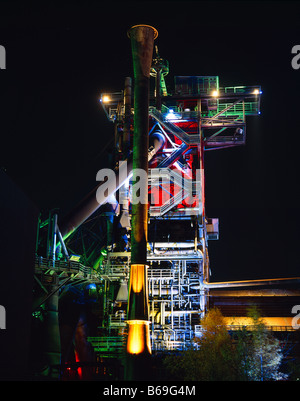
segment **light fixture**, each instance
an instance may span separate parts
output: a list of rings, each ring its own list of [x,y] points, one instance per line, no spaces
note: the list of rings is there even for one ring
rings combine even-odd
[[[217,90],[214,90],[212,93],[213,98],[214,97],[218,97],[219,94]]]
[[[176,121],[181,120],[182,117],[178,113],[174,113],[174,110],[173,109],[169,109],[167,114],[165,118],[167,120],[172,121]]]
[[[255,89],[253,92],[254,95],[256,95],[260,94],[260,90],[259,89]]]
[[[101,101],[104,103],[109,103],[111,100],[109,96],[108,95],[104,95],[101,97]]]

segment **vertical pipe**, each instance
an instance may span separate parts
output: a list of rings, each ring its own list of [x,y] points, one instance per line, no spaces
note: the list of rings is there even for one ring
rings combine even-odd
[[[123,158],[124,160],[128,158],[129,154],[130,142],[130,130],[131,108],[131,103],[132,85],[132,81],[130,77],[125,77],[124,99],[125,117],[124,121],[123,142]]]
[[[44,303],[46,312],[43,325],[44,325],[44,335],[43,339],[44,345],[44,355],[47,364],[50,369],[48,375],[52,377],[57,377],[58,373],[54,369],[52,373],[52,367],[59,366],[60,362],[61,354],[61,348],[59,326],[58,307],[59,299],[59,295],[58,291],[59,287],[59,279],[56,272],[53,275],[53,282],[54,282],[51,286],[51,296],[49,296]]]
[[[161,99],[161,69],[157,69],[156,72],[156,109],[159,111],[161,111],[162,104]]]
[[[128,380],[146,380],[148,366],[144,365],[151,352],[149,321],[148,289],[147,268],[147,247],[148,213],[148,179],[143,182],[139,182],[140,188],[140,193],[145,195],[138,203],[133,190],[131,240],[131,263],[128,302],[128,308],[127,367],[126,375]],[[138,170],[142,170],[148,174],[149,123],[149,83],[154,43],[157,33],[156,29],[147,25],[135,25],[127,32],[131,42],[134,76],[134,125],[133,148],[133,185],[139,181]]]
[[[52,255],[53,265],[54,265],[56,257],[56,247],[57,229],[57,214],[54,214],[52,218]]]
[[[199,153],[200,170],[201,186],[201,194],[199,194],[199,200],[201,199],[202,204],[201,217],[200,215],[201,220],[201,224],[204,229],[205,222],[205,191],[204,168],[204,142],[203,133],[201,125],[201,99],[198,104],[199,116],[199,124],[200,146],[198,147]],[[206,305],[209,299],[208,295],[203,287],[203,279],[208,282],[209,278],[209,271],[207,263],[207,249],[205,239],[202,235],[201,241],[203,250],[202,274],[202,278],[200,278],[199,289],[200,310],[201,309],[200,315],[202,319],[205,315],[206,309]]]
[[[58,238],[62,248],[63,253],[67,261],[69,261],[70,258],[65,244],[62,236],[58,226],[56,226],[57,230],[56,230]]]
[[[51,211],[49,212],[48,221],[47,239],[47,247],[46,254],[46,258],[49,259],[51,258],[51,244],[52,238],[51,234],[52,224],[52,216]]]
[[[201,193],[199,197],[200,197],[202,204],[202,211],[201,209],[202,217],[202,224],[204,223],[205,217],[205,190],[204,171],[204,143],[203,134],[201,126],[201,118],[199,121],[199,125],[200,145],[198,146],[199,156],[199,165],[200,169],[201,185]]]
[[[148,173],[149,124],[149,82],[153,51],[154,40],[157,35],[157,31],[152,27],[145,25],[132,26],[128,33],[131,41],[134,75],[134,126],[133,149],[133,184],[137,181],[136,170],[141,169]],[[147,197],[140,202],[133,202],[132,209],[132,225],[131,256],[132,264],[146,264],[147,226],[147,214],[148,212]],[[148,189],[148,182],[142,183],[144,190],[143,192],[146,196]]]

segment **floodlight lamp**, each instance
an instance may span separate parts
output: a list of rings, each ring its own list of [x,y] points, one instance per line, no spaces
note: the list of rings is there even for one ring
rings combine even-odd
[[[218,97],[219,94],[217,90],[214,90],[212,93],[213,98],[214,97]]]
[[[105,248],[101,250],[101,255],[103,256],[107,256],[107,248],[106,250]]]
[[[174,111],[173,109],[169,109],[168,114],[166,116],[166,120],[175,119]]]
[[[102,102],[105,103],[109,103],[111,100],[109,96],[108,95],[104,95],[101,99]]]

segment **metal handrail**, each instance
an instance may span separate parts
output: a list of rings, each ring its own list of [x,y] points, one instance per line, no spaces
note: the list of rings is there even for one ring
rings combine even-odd
[[[242,330],[253,331],[257,329],[258,328],[254,325],[227,325],[225,326],[228,331],[238,331]],[[277,326],[264,326],[264,328],[268,331],[296,331],[296,329],[291,326],[279,326],[275,325]],[[196,325],[194,326],[195,334],[197,333],[199,334],[203,332],[202,326],[200,325]]]
[[[168,269],[149,269],[148,272],[148,279],[168,278],[175,278],[176,273],[174,270]],[[177,274],[178,276],[178,273]]]
[[[226,326],[228,331],[236,331],[243,330],[252,331],[256,330],[256,326],[254,325],[228,325]],[[296,331],[296,329],[291,326],[264,326],[264,330],[265,329],[268,331]]]
[[[84,265],[77,261],[72,261],[56,260],[40,257],[37,256],[35,260],[35,267],[42,268],[46,268],[54,270],[59,270],[63,269],[68,270],[72,269],[73,270],[88,272],[91,272],[92,269],[89,267]]]
[[[88,337],[88,341],[96,351],[109,352],[121,352],[124,350],[126,342],[125,337],[117,336],[112,337],[108,336],[109,337]]]

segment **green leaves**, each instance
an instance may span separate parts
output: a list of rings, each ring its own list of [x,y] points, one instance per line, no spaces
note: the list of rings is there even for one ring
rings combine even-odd
[[[257,309],[250,309],[248,316],[252,319],[251,328],[245,328],[237,332],[231,336],[227,330],[224,318],[218,309],[213,309],[209,311],[201,322],[203,336],[194,340],[198,349],[193,349],[174,355],[168,355],[164,361],[164,365],[169,378],[175,380],[210,381],[249,381],[272,380],[280,380],[288,378],[283,374],[279,370],[283,356],[279,340],[274,337],[266,328]]]

